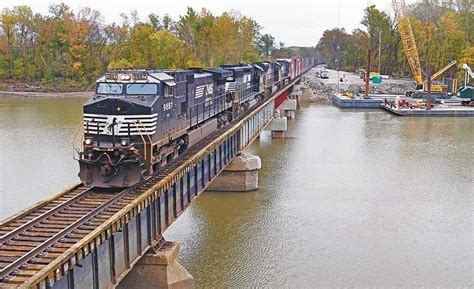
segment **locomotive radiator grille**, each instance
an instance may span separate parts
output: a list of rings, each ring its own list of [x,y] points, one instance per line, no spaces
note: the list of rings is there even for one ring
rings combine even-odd
[[[236,82],[226,82],[225,87],[225,89],[226,93],[233,92],[237,91],[236,90]]]
[[[114,135],[119,136],[126,136],[130,135],[134,136],[139,135],[146,135],[144,134],[152,135],[156,133],[157,125],[157,113],[149,115],[112,115],[92,114],[84,113],[84,131],[88,134]]]

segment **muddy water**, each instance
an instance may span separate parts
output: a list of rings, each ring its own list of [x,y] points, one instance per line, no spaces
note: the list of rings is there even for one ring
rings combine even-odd
[[[380,111],[342,111],[334,107],[313,105],[298,113],[297,120],[289,123],[288,139],[274,141],[265,133],[249,150],[262,158],[263,167],[260,173],[260,190],[248,193],[203,193],[166,233],[166,238],[181,242],[181,262],[195,278],[199,287],[230,288],[267,287],[376,286],[409,287],[418,286],[473,287],[474,258],[473,209],[473,177],[474,118],[398,118]],[[86,99],[0,99],[0,135],[2,146],[0,153],[0,219],[5,217],[54,193],[76,181],[78,165],[72,160],[71,137],[81,119],[81,105]]]
[[[87,98],[40,99],[22,98],[0,98],[0,140],[1,144],[0,159],[1,170],[0,177],[0,220],[20,210],[61,191],[66,187],[79,182],[77,177],[78,165],[72,158],[72,142],[74,131],[81,125],[82,105]]]

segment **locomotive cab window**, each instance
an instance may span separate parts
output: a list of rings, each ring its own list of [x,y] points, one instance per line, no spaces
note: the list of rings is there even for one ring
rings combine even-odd
[[[158,88],[157,84],[153,83],[135,83],[131,84],[127,84],[126,88],[127,94],[138,95],[156,95],[158,92]]]
[[[123,85],[118,83],[98,83],[97,85],[96,92],[100,94],[122,94],[123,90]]]
[[[164,97],[173,97],[174,95],[174,86],[170,86],[166,84],[164,86]]]

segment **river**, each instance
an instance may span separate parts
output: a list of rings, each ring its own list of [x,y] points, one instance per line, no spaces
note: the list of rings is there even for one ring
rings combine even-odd
[[[473,287],[474,257],[473,206],[474,162],[474,118],[419,118],[397,117],[381,111],[343,111],[331,106],[310,105],[297,113],[297,119],[290,121],[286,139],[272,139],[266,132],[248,150],[262,158],[262,168],[259,173],[259,190],[247,193],[205,193],[193,201],[192,205],[165,233],[166,239],[181,242],[181,263],[195,278],[199,287],[227,288],[274,287],[292,288],[369,286],[374,287]],[[72,158],[72,140],[74,132],[81,123],[81,108],[84,98],[67,98],[61,99],[1,98],[0,103],[1,170],[0,177],[0,220],[77,182],[78,165]]]

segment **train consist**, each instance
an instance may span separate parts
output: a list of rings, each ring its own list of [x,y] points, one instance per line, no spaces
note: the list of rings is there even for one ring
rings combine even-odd
[[[165,165],[187,149],[217,129],[226,125],[240,114],[287,84],[315,65],[315,60],[308,58],[286,59],[268,62],[257,62],[249,64],[225,65],[218,68],[177,70],[116,70],[108,72],[97,80],[95,93],[83,106],[84,135],[82,147],[79,151],[80,179],[86,185],[109,188],[118,187],[128,187],[139,183],[144,176]]]

